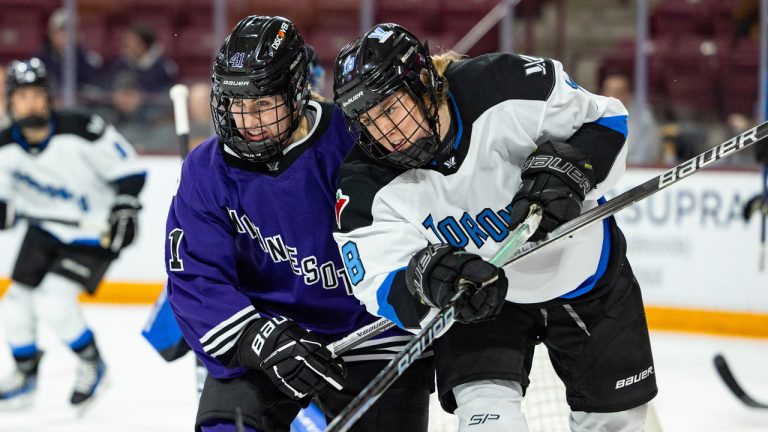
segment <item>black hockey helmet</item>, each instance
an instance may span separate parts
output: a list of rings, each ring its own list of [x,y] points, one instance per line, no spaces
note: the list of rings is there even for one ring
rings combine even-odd
[[[6,74],[6,104],[8,114],[14,122],[18,123],[23,127],[39,127],[45,125],[48,121],[48,116],[34,116],[23,119],[16,119],[11,107],[11,97],[14,92],[21,87],[34,86],[38,86],[43,88],[48,96],[48,109],[50,112],[51,102],[51,90],[50,83],[44,63],[39,59],[34,57],[27,60],[15,60],[8,66]]]
[[[437,72],[430,58],[428,47],[420,42],[417,37],[403,27],[396,24],[379,24],[343,48],[336,60],[334,70],[334,99],[343,111],[349,129],[362,149],[377,160],[402,168],[420,168],[433,159],[440,143],[438,112],[438,94],[441,90],[443,79]],[[413,98],[423,113],[426,121],[427,136],[417,140],[404,150],[391,152],[378,143],[360,121],[360,116],[399,90],[403,90]]]
[[[282,150],[299,124],[309,98],[309,61],[307,51],[301,34],[292,22],[283,17],[249,16],[239,22],[221,47],[213,65],[211,103],[213,121],[216,132],[224,144],[242,159],[260,163],[269,161],[282,154]],[[236,127],[235,115],[260,115],[261,111],[247,112],[233,110],[232,100],[253,99],[282,94],[288,114],[271,124],[279,124],[288,117],[290,125],[276,135],[258,140],[249,139],[245,129]]]

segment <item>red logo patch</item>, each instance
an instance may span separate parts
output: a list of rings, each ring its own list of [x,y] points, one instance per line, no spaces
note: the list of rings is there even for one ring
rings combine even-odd
[[[341,230],[341,224],[340,220],[341,214],[344,209],[349,201],[349,196],[343,194],[341,190],[342,189],[338,189],[336,193],[335,214],[337,225]]]

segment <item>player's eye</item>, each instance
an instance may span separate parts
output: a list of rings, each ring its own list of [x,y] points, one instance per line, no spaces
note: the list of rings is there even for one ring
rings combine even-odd
[[[359,120],[360,124],[365,127],[366,127],[372,124],[372,121],[369,116],[368,118],[367,116],[365,117],[361,117]]]

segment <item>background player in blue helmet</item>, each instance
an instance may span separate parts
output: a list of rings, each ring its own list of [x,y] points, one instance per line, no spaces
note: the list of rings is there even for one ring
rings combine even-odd
[[[18,217],[23,217],[30,223],[11,276],[13,282],[3,300],[1,313],[17,368],[7,380],[0,381],[0,405],[16,405],[30,402],[36,386],[38,364],[42,355],[36,343],[38,321],[46,323],[80,358],[75,385],[70,402],[78,406],[91,399],[102,382],[105,368],[92,333],[84,321],[77,297],[83,290],[93,293],[110,265],[122,248],[132,243],[137,233],[137,216],[141,206],[137,197],[145,182],[145,172],[136,162],[133,148],[115,129],[97,116],[77,112],[52,110],[50,89],[45,69],[41,61],[34,58],[27,61],[15,61],[9,66],[6,83],[9,113],[12,119],[11,127],[0,132],[0,229],[10,228]]]
[[[332,234],[337,173],[345,155],[354,144],[345,127],[342,113],[332,104],[311,96],[308,85],[309,70],[306,45],[292,22],[280,17],[249,16],[240,21],[226,40],[213,64],[212,114],[217,136],[199,145],[184,161],[180,183],[168,215],[166,254],[169,299],[185,339],[209,370],[198,410],[196,428],[205,431],[234,431],[239,411],[247,430],[286,430],[299,409],[313,398],[329,418],[337,414],[408,340],[407,333],[395,328],[345,354],[343,360],[331,358],[326,345],[375,320],[352,294]],[[434,379],[430,358],[422,360],[361,419],[360,431],[426,430],[428,398]]]
[[[483,287],[457,309],[457,324],[434,342],[438,389],[443,408],[459,416],[461,431],[528,431],[520,405],[526,387],[535,343],[543,342],[549,349],[553,366],[566,385],[572,431],[642,431],[647,402],[656,394],[652,356],[640,291],[625,256],[625,242],[613,219],[583,230],[501,270],[486,262],[503,246],[511,231],[525,218],[533,202],[543,207],[543,218],[534,239],[594,206],[624,171],[626,110],[617,100],[591,94],[574,83],[555,60],[510,54],[491,54],[465,60],[451,52],[431,59],[427,47],[402,26],[381,23],[344,48],[335,62],[334,93],[358,145],[348,156],[340,172],[340,195],[347,201],[335,234],[356,295],[371,310],[405,328],[418,328],[456,293],[459,283],[470,282]],[[626,377],[639,377],[628,386]]]

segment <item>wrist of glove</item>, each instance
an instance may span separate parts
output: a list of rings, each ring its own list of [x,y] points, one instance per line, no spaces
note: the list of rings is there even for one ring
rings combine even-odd
[[[130,195],[118,195],[112,207],[108,221],[110,229],[109,234],[109,249],[116,253],[134,242],[138,234],[138,213],[142,207],[137,197]]]
[[[13,206],[9,203],[5,201],[0,201],[0,230],[8,229],[14,226],[15,220],[15,214]]]
[[[466,324],[493,318],[499,314],[504,304],[508,286],[508,282],[503,270],[487,262],[478,255],[469,253],[460,248],[443,244],[429,245],[417,253],[410,261],[406,270],[406,284],[410,293],[424,304],[437,308],[444,308],[456,294],[463,284],[471,284],[470,294],[456,306],[456,321]]]
[[[283,317],[276,317],[270,319],[262,318],[249,325],[240,340],[237,353],[240,366],[262,370],[282,392],[293,399],[298,400],[318,393],[330,386],[340,390],[343,386],[343,381],[346,376],[346,368],[342,360],[332,358],[331,353],[324,345],[318,335],[304,329],[291,320]]]
[[[594,188],[594,174],[590,162],[577,148],[565,143],[545,142],[526,160],[521,173],[521,185],[512,202],[510,225],[513,228],[520,224],[528,214],[531,204],[536,203],[542,207],[543,217],[538,229],[530,239],[535,241],[540,240],[550,232],[562,224],[576,217],[581,213],[582,205],[587,193]]]

